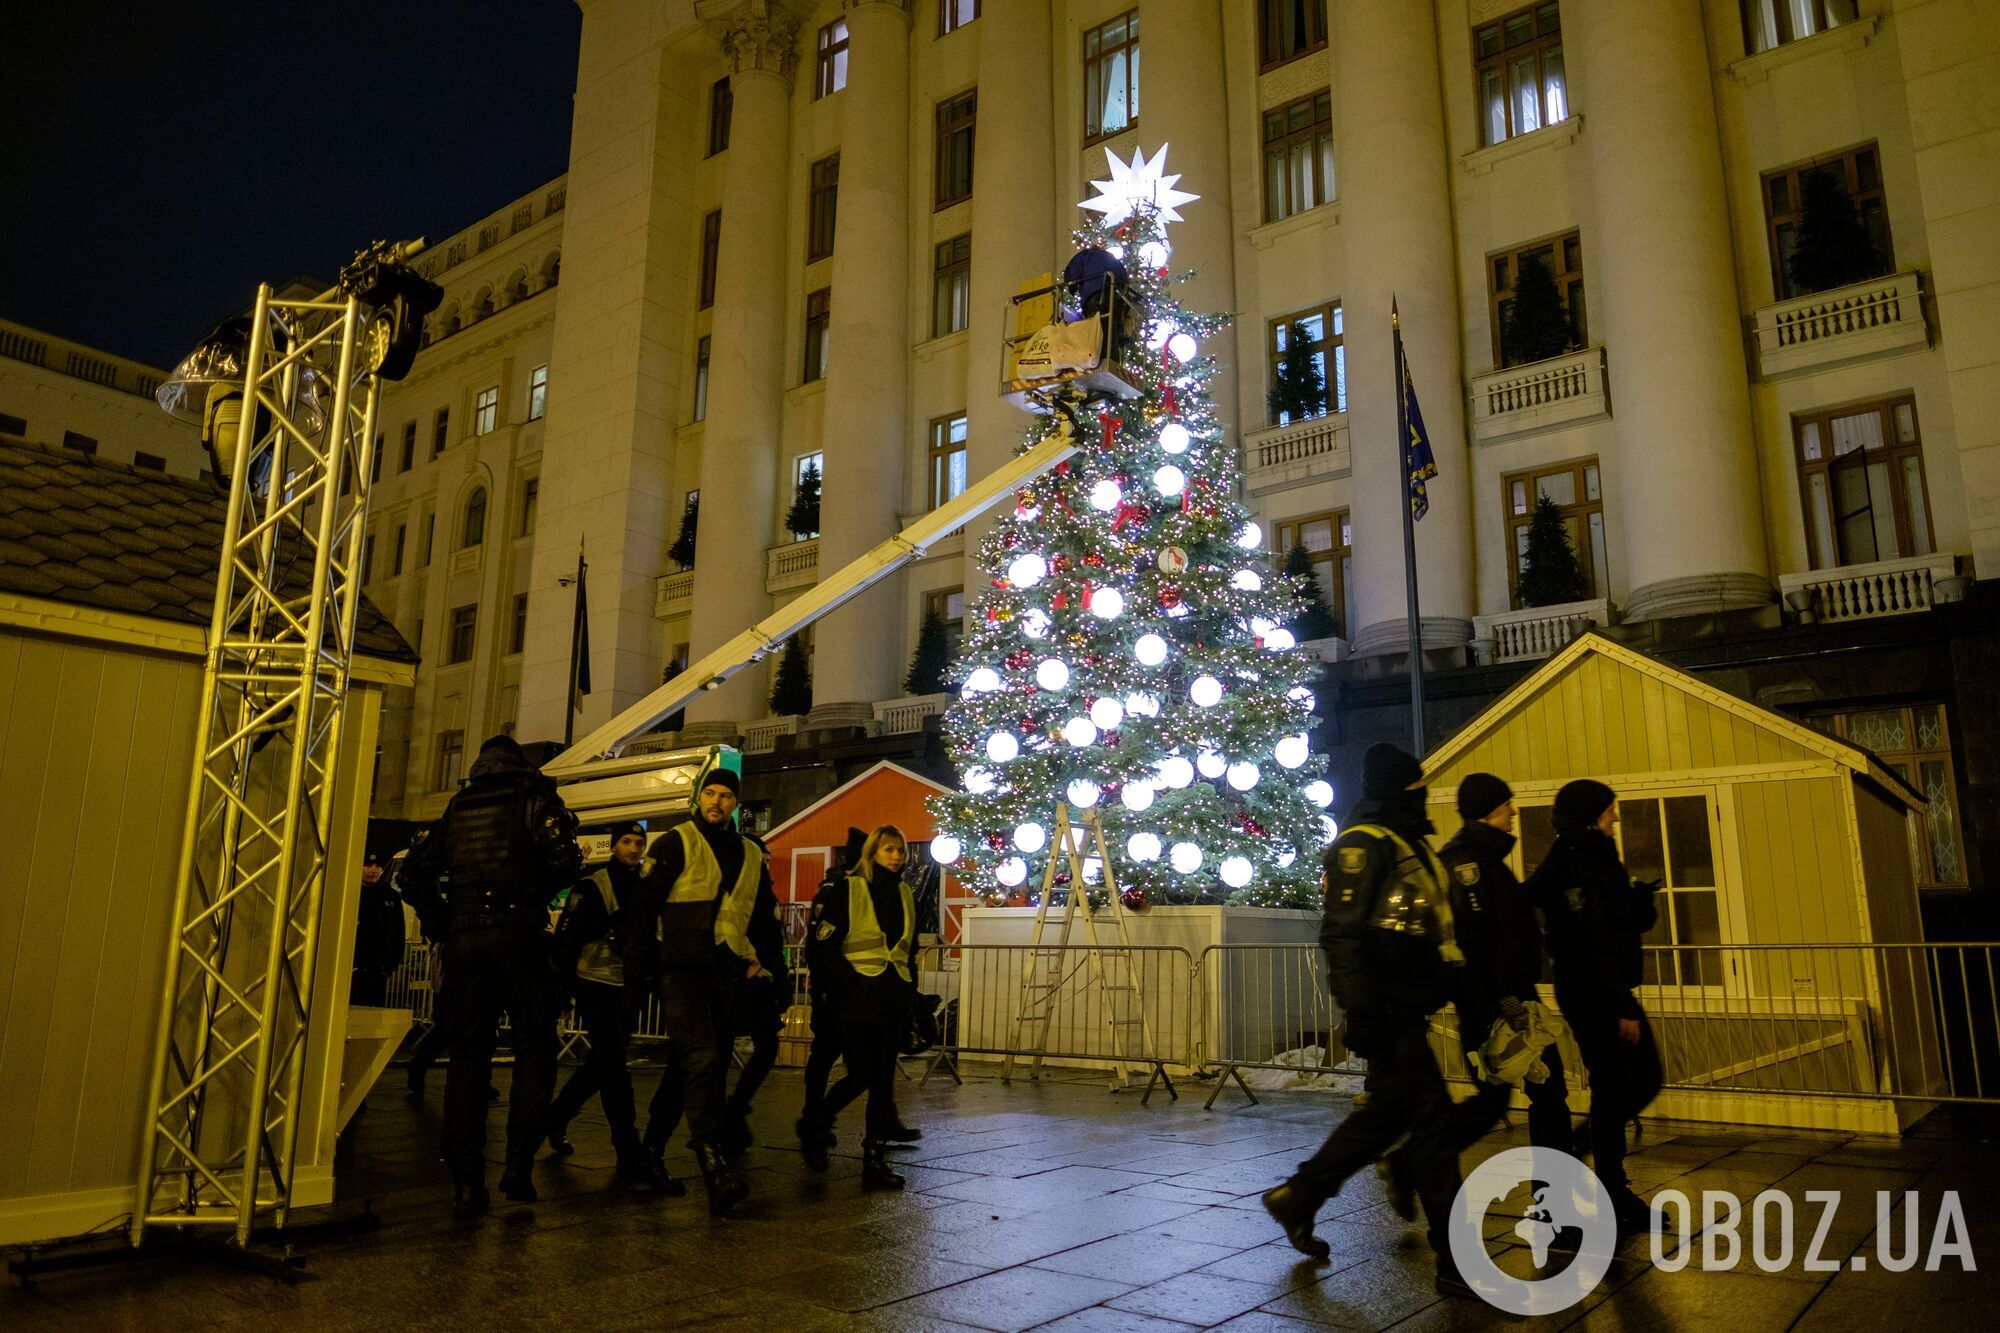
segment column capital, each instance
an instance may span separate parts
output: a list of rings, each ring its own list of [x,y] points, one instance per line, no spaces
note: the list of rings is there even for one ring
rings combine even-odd
[[[797,37],[802,21],[803,0],[696,0],[697,16],[728,58],[732,75],[758,70],[778,75],[788,86],[798,63]]]

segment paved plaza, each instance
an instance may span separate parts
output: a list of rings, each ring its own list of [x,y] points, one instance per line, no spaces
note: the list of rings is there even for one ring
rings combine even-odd
[[[775,1074],[759,1105],[750,1168],[755,1191],[738,1220],[711,1222],[698,1195],[665,1201],[613,1182],[609,1137],[594,1104],[572,1129],[578,1155],[537,1168],[542,1201],[530,1208],[500,1203],[482,1223],[456,1223],[436,1145],[443,1078],[434,1075],[426,1101],[407,1099],[399,1071],[390,1071],[356,1124],[340,1180],[343,1200],[371,1199],[383,1225],[370,1235],[312,1245],[305,1279],[291,1286],[202,1259],[55,1276],[0,1292],[0,1326],[11,1330],[229,1327],[298,1330],[567,1327],[576,1329],[1021,1330],[1182,1333],[1191,1328],[1290,1333],[1316,1328],[1514,1327],[1788,1329],[1950,1329],[1990,1323],[1994,1287],[1987,1273],[1851,1270],[1848,1256],[1873,1253],[1875,1190],[1920,1191],[1925,1245],[1942,1192],[1959,1190],[1974,1250],[1984,1257],[2000,1233],[2000,1206],[1979,1190],[2000,1163],[1989,1123],[1938,1116],[1899,1141],[1648,1121],[1629,1166],[1640,1191],[1725,1189],[1746,1200],[1771,1185],[1801,1202],[1801,1249],[1819,1213],[1804,1206],[1805,1191],[1839,1189],[1849,1195],[1820,1252],[1844,1264],[1837,1274],[1759,1272],[1746,1256],[1733,1273],[1654,1270],[1642,1241],[1626,1245],[1596,1292],[1561,1317],[1515,1320],[1476,1302],[1438,1298],[1421,1235],[1394,1217],[1372,1175],[1356,1180],[1321,1213],[1331,1263],[1301,1263],[1259,1207],[1257,1194],[1288,1173],[1352,1102],[1328,1093],[1267,1094],[1258,1107],[1226,1099],[1204,1112],[1205,1089],[1142,1104],[1081,1073],[1006,1084],[968,1067],[967,1083],[902,1084],[904,1116],[926,1132],[903,1161],[908,1193],[863,1195],[857,1186],[859,1109],[847,1115],[829,1176],[804,1169],[788,1130],[799,1099],[796,1071]],[[1489,1242],[1502,1269],[1526,1276],[1529,1253],[1489,1214]],[[1526,1138],[1518,1125],[1476,1145],[1467,1164]],[[675,1174],[694,1174],[679,1140],[669,1155]]]

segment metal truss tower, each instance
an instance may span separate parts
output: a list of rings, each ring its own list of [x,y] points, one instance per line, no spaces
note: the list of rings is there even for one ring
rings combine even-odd
[[[363,529],[373,468],[374,419],[389,323],[343,279],[343,287],[309,300],[281,299],[261,286],[250,320],[221,559],[206,655],[197,743],[180,846],[169,946],[130,1236],[136,1246],[150,1227],[191,1229],[247,1245],[260,1218],[283,1225],[293,1200],[295,1156],[301,1124],[312,1112],[302,1101],[335,786],[361,583]]]

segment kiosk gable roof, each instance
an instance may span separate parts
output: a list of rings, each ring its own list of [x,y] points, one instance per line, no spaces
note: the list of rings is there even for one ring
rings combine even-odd
[[[884,823],[896,823],[912,841],[928,841],[935,829],[923,802],[930,795],[947,793],[952,789],[885,759],[769,831],[765,841],[775,851],[792,847],[841,846],[848,826],[870,829]]]

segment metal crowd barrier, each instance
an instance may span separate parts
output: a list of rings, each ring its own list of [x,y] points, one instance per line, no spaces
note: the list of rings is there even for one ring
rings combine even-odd
[[[1278,1071],[1298,1076],[1302,1081],[1327,1074],[1360,1075],[1366,1068],[1340,1045],[1341,1013],[1330,992],[1324,975],[1324,955],[1316,944],[1208,945],[1198,957],[1194,991],[1200,1008],[1191,1027],[1196,1040],[1189,1062],[1217,1076],[1204,1109],[1211,1108],[1232,1081],[1253,1104],[1260,1100],[1241,1072],[1246,1069]]]

